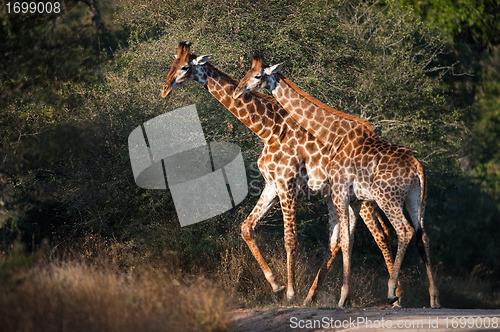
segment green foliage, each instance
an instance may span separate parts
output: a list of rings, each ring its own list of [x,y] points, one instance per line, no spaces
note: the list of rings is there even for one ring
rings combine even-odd
[[[500,106],[498,97],[500,93],[499,86],[500,76],[499,72],[500,16],[500,6],[498,1],[485,0],[477,1],[469,1],[428,0],[424,1],[398,1],[414,8],[417,15],[421,16],[424,20],[436,26],[446,34],[453,38],[453,56],[458,65],[455,76],[448,79],[448,84],[455,88],[455,97],[469,107],[465,119],[470,122],[471,135],[465,139],[464,149],[466,156],[461,160],[463,168],[471,171],[472,181],[480,185],[483,194],[492,196],[494,205],[500,206],[500,160],[498,155],[499,147],[499,114]]]
[[[484,191],[492,196],[497,203],[496,205],[500,208],[500,96],[500,46],[497,46],[485,63],[482,75],[482,84],[478,90],[474,105],[476,120],[474,124],[474,139],[472,143],[473,149],[471,152],[473,161],[475,164],[472,170],[472,174],[476,177]]]
[[[446,33],[454,35],[460,40],[475,45],[478,49],[490,48],[500,43],[500,25],[498,24],[500,17],[500,6],[497,0],[462,0],[458,1],[446,0],[399,0],[400,3],[410,6],[415,9],[416,13],[430,23],[443,29]]]

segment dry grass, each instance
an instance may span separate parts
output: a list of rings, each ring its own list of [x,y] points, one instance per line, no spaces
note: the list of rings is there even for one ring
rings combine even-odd
[[[219,275],[225,289],[231,289],[236,300],[244,307],[301,305],[315,277],[323,258],[321,254],[299,252],[297,256],[296,269],[296,292],[297,296],[295,302],[289,302],[285,299],[277,299],[273,297],[271,288],[255,260],[246,247],[242,246],[226,253],[222,260]],[[388,275],[383,266],[379,269],[369,268],[365,266],[355,266],[353,272],[351,282],[352,291],[351,296],[351,305],[358,307],[378,305],[383,303],[385,299]],[[317,300],[312,304],[317,307],[336,307],[342,279],[341,255],[339,255],[329,272],[327,279],[319,290]],[[277,279],[281,284],[285,285],[287,280],[286,254],[283,247],[276,245],[262,249],[268,263],[275,274]]]
[[[233,297],[241,306],[251,307],[300,306],[313,281],[321,262],[322,256],[306,252],[299,252],[296,265],[296,287],[297,297],[295,301],[290,303],[285,299],[277,299],[272,296],[272,291],[260,268],[245,245],[227,252],[221,263],[219,278],[226,289],[232,291]],[[476,277],[472,274],[461,277],[446,276],[443,272],[436,272],[436,281],[439,287],[441,305],[448,308],[500,308],[500,302],[497,281]],[[359,258],[353,262],[351,281],[350,306],[355,307],[386,307],[387,284],[389,276],[381,258],[378,265],[367,259]],[[429,307],[429,298],[427,277],[422,263],[415,256],[413,261],[409,261],[402,269],[400,279],[403,289],[402,306],[408,308]],[[316,301],[311,305],[315,307],[336,307],[340,294],[340,289],[342,282],[342,270],[341,253],[335,260],[322,287],[320,287]],[[286,257],[284,248],[280,244],[262,245],[262,251],[279,282],[284,285],[286,281]]]
[[[10,271],[8,276],[3,277],[0,296],[0,325],[4,331],[203,331],[228,331],[228,322],[225,315],[229,308],[227,297],[214,283],[202,278],[198,278],[182,283],[166,271],[147,269],[140,271],[122,272],[114,268],[103,268],[75,262],[53,263]]]
[[[225,331],[230,329],[227,314],[235,304],[249,307],[300,306],[315,276],[322,259],[322,254],[300,251],[297,259],[296,271],[297,301],[290,303],[284,299],[273,298],[271,289],[258,265],[245,244],[228,249],[222,257],[218,271],[199,273],[202,277],[189,275],[186,279],[186,272],[173,272],[176,260],[156,269],[147,266],[156,264],[132,264],[127,268],[118,263],[126,253],[113,251],[107,256],[101,247],[83,255],[75,255],[63,262],[40,259],[35,263],[26,254],[5,258],[0,266],[0,330],[13,331]],[[354,262],[351,283],[351,306],[356,307],[378,307],[384,305],[387,288],[387,273],[382,265],[377,266],[359,260]],[[489,292],[495,286],[476,280],[438,279],[441,289],[441,303],[447,307],[498,307],[499,300],[498,292]],[[403,307],[419,307],[428,305],[427,284],[422,270],[409,266],[402,270],[402,281],[404,290]],[[341,259],[339,254],[332,267],[313,307],[336,307],[339,296],[342,276]],[[282,243],[263,243],[262,250],[277,278],[283,285],[286,281],[286,256]]]
[[[272,291],[260,268],[246,246],[227,251],[221,262],[219,273],[219,279],[226,290],[230,290],[233,298],[236,302],[245,307],[300,306],[308,291],[313,281],[321,262],[322,256],[313,253],[299,252],[296,265],[296,286],[297,298],[295,302],[290,303],[284,299],[277,299],[272,296]],[[463,278],[455,277],[447,277],[438,271],[436,280],[440,289],[442,306],[453,308],[498,308],[500,303],[499,296],[492,281],[467,276]],[[369,260],[358,259],[353,262],[353,269],[351,279],[350,306],[355,307],[386,307],[387,284],[389,276],[381,259],[379,259],[380,264],[376,264]],[[428,283],[422,263],[417,259],[406,264],[401,271],[401,281],[403,289],[402,306],[410,308],[429,307]],[[318,292],[317,300],[311,304],[315,307],[336,307],[340,294],[340,289],[342,282],[342,269],[341,254],[339,254],[329,272],[326,280]],[[286,257],[284,248],[280,244],[262,245],[262,251],[280,283],[285,285],[286,279]]]

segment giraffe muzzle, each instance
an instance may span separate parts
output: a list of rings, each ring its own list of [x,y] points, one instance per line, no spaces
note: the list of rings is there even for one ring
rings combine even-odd
[[[236,99],[240,97],[245,93],[247,92],[247,89],[246,88],[236,87],[233,94],[233,99]]]
[[[172,90],[172,86],[170,85],[166,86],[164,86],[162,90],[161,96],[163,97],[161,98],[166,98],[170,93]]]

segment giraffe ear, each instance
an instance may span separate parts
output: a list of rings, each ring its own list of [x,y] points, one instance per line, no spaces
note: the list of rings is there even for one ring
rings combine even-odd
[[[202,55],[204,56],[199,56],[194,59],[193,62],[194,65],[203,65],[209,61],[211,59],[212,55]]]
[[[282,64],[281,63],[267,67],[264,69],[264,73],[269,76],[271,76],[273,74],[278,72],[281,67]]]

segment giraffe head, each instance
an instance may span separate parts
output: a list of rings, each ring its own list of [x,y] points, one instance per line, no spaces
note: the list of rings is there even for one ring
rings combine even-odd
[[[164,98],[169,95],[169,93],[179,85],[195,78],[199,72],[199,68],[209,61],[212,55],[197,56],[190,53],[191,42],[180,42],[178,48],[177,53],[165,80],[162,91],[162,97]]]
[[[276,75],[280,68],[282,64],[278,64],[271,66],[264,66],[262,57],[258,56],[254,56],[252,62],[252,66],[243,79],[241,79],[233,94],[233,98],[237,98],[249,91],[255,90],[261,88],[268,88],[271,92],[275,88],[277,80]]]

